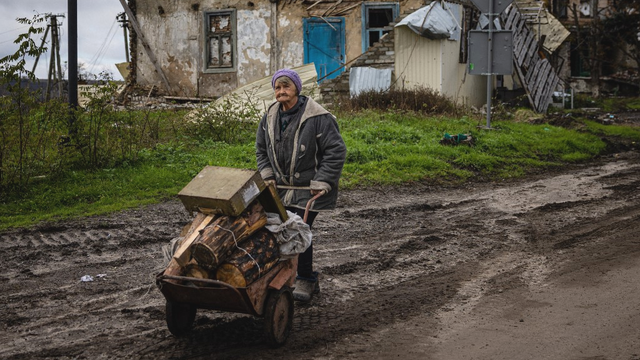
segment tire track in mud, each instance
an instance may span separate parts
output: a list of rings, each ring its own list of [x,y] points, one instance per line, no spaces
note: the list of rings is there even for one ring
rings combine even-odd
[[[154,289],[152,273],[154,268],[162,269],[161,246],[166,244],[171,237],[175,236],[185,222],[177,215],[175,221],[148,221],[143,227],[133,223],[119,223],[108,225],[104,221],[97,225],[84,223],[6,232],[0,235],[0,259],[8,271],[3,272],[1,284],[6,291],[0,292],[0,303],[7,304],[3,312],[1,331],[7,335],[4,339],[5,344],[0,351],[0,357],[21,358],[68,356],[104,352],[105,346],[90,345],[104,343],[105,337],[117,336],[130,332],[130,315],[124,310],[130,307],[139,307],[145,299],[154,299],[150,294]],[[85,283],[79,281],[82,275],[94,276],[94,281]],[[156,307],[142,306],[161,314],[157,308],[161,301],[155,300]],[[106,274],[103,279],[96,276],[102,273]],[[125,358],[130,355],[125,352],[120,357]],[[32,343],[31,339],[38,339],[37,344]],[[128,284],[138,284],[134,288]]]
[[[469,275],[465,272],[463,276],[452,270],[461,262],[475,262],[481,255],[481,246],[473,242],[465,242],[464,237],[476,239],[478,234],[468,234],[475,227],[462,224],[468,217],[464,208],[474,201],[468,200],[461,203],[435,204],[416,203],[391,206],[381,209],[348,210],[348,214],[339,214],[342,223],[349,223],[352,218],[376,219],[379,223],[367,227],[366,236],[332,223],[326,225],[318,218],[315,231],[321,233],[316,257],[322,273],[323,289],[310,306],[297,306],[291,343],[299,345],[288,346],[287,351],[309,351],[310,342],[319,346],[340,340],[345,334],[374,330],[381,325],[428,312],[433,312],[456,293],[456,284]],[[350,247],[363,250],[356,259],[344,257],[345,261],[334,265],[320,265],[326,262],[325,255],[337,259],[334,255],[345,244]],[[203,356],[207,353],[214,353],[224,358],[220,353],[226,345],[209,344],[194,354],[177,351],[178,356]],[[260,331],[247,331],[241,339],[241,344],[262,348],[263,344],[254,340],[260,337]],[[439,224],[432,223],[427,220],[437,208],[448,214],[436,217],[449,219]],[[450,234],[445,238],[437,237],[443,232]],[[453,226],[455,230],[444,231],[447,226]],[[273,358],[284,355],[276,351]],[[209,331],[217,333],[221,330],[212,328]],[[228,338],[218,339],[227,344]],[[323,243],[325,237],[334,239]],[[393,239],[388,239],[391,232]]]
[[[5,343],[0,352],[0,358],[27,359],[38,357],[119,358],[229,358],[298,359],[324,355],[337,359],[364,345],[356,336],[384,341],[390,327],[427,314],[426,328],[451,325],[451,319],[472,312],[479,299],[513,285],[538,286],[550,274],[552,265],[561,260],[546,257],[561,242],[573,247],[597,241],[597,218],[609,215],[629,221],[638,221],[638,211],[624,205],[630,191],[638,196],[637,168],[621,163],[544,179],[506,184],[483,184],[457,189],[420,188],[418,196],[409,189],[397,189],[384,194],[362,191],[344,192],[343,207],[319,216],[314,227],[316,262],[321,273],[322,291],[310,305],[296,305],[293,332],[285,348],[272,350],[263,342],[263,319],[199,309],[194,330],[186,338],[173,338],[165,325],[164,298],[153,286],[153,275],[165,265],[161,250],[189,219],[177,201],[139,212],[119,214],[117,221],[100,219],[89,223],[71,223],[57,228],[24,230],[0,233],[0,258],[10,270],[0,275],[2,314],[0,333]],[[80,275],[107,272],[106,278],[87,283],[79,283]],[[572,179],[578,184],[576,194],[554,195]]]

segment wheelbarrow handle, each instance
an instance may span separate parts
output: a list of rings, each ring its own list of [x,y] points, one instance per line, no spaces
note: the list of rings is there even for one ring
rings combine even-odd
[[[317,199],[325,194],[326,194],[326,190],[322,190],[322,191],[314,196],[308,201],[306,206],[304,215],[303,220],[306,224],[307,222],[308,214],[312,205]]]
[[[317,199],[325,194],[326,194],[326,190],[322,190],[322,191],[311,198],[307,203],[304,214],[303,219],[304,222],[307,223],[308,214],[312,205]],[[312,190],[310,186],[297,186],[285,185],[277,184],[276,187],[277,189],[296,190]]]

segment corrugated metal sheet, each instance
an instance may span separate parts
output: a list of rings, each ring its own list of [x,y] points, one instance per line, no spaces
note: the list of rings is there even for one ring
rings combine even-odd
[[[208,116],[210,109],[214,109],[229,102],[234,109],[243,109],[255,107],[259,112],[265,113],[269,105],[275,101],[275,95],[271,83],[272,75],[245,85],[219,98],[203,109],[194,110],[186,116],[192,121],[197,122],[203,117]],[[314,64],[310,63],[302,66],[293,68],[299,75],[302,81],[302,89],[301,94],[314,98],[314,100],[319,100],[320,94],[318,89],[316,68]]]
[[[242,102],[250,102],[256,105],[260,110],[265,111],[269,105],[275,101],[274,91],[271,85],[272,74],[261,79],[242,86],[216,100],[216,103],[220,104],[230,99],[236,100]],[[318,100],[320,94],[318,90],[316,69],[314,64],[310,63],[302,66],[293,68],[299,75],[302,81],[302,89],[301,94],[306,95]]]
[[[391,84],[392,68],[384,69],[379,69],[368,67],[351,67],[349,75],[349,79],[350,95],[353,97],[365,91],[385,91],[389,89]]]
[[[453,99],[459,104],[479,107],[486,103],[486,76],[469,75],[467,72],[467,64],[458,62],[460,42],[454,41],[443,41],[442,48],[443,57],[442,68],[442,86],[441,90],[443,94]]]
[[[441,91],[441,42],[447,40],[430,40],[419,36],[407,27],[396,27],[394,31],[395,35],[395,66],[396,86],[403,88],[410,89],[422,86]]]

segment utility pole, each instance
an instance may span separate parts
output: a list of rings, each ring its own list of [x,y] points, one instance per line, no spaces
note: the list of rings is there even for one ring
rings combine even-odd
[[[46,39],[48,35],[50,29],[50,25],[48,22],[47,25],[41,44],[39,48],[38,54],[36,57],[32,71],[34,74],[39,60],[40,54],[42,54],[42,51],[46,42]],[[47,14],[47,16],[49,15],[51,14]]]
[[[57,18],[64,18],[64,15],[59,14],[57,15],[47,14],[48,23],[40,46],[40,50],[43,49],[50,31],[51,31],[51,60],[49,66],[45,99],[49,101],[52,88],[57,83],[58,91],[58,97],[62,97],[63,91],[63,84],[60,54],[60,46],[59,29],[61,25]],[[35,72],[39,59],[39,54],[35,60],[32,72]]]
[[[70,111],[69,127],[71,136],[73,137],[77,134],[75,111],[78,106],[78,61],[77,40],[78,36],[77,19],[77,0],[68,0],[68,4],[69,24],[68,28],[69,32],[68,37],[68,65],[69,69],[68,80],[68,88]]]
[[[129,49],[128,40],[128,27],[129,23],[125,12],[124,12],[117,14],[117,21],[120,23],[124,33],[124,42],[125,48],[126,62],[129,63],[130,61]]]

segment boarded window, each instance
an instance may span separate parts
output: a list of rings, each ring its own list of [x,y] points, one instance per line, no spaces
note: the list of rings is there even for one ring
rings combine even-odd
[[[234,67],[235,49],[235,12],[231,10],[230,11],[208,12],[205,16],[207,45],[206,62],[207,69],[215,70],[216,69],[231,69]]]

